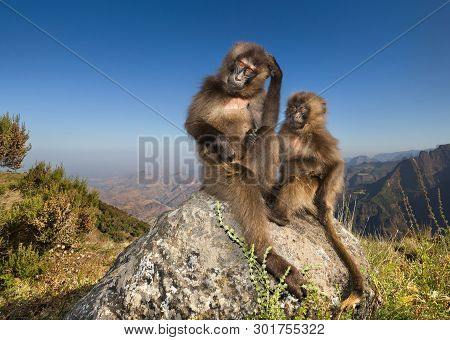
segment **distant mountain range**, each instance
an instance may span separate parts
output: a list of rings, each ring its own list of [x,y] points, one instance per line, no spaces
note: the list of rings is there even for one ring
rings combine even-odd
[[[151,184],[139,184],[137,175],[129,175],[127,176],[113,177],[105,179],[92,179],[88,181],[90,186],[95,188],[100,194],[101,199],[108,204],[115,206],[140,219],[150,223],[163,212],[171,210],[187,199],[193,191],[197,191],[200,187],[200,183],[197,179],[188,184],[181,184],[176,182],[173,177],[168,179],[162,178],[155,183]]]
[[[393,162],[417,156],[421,151],[425,150],[409,150],[407,151],[396,152],[390,153],[383,153],[377,154],[373,157],[369,157],[364,155],[360,155],[346,160],[346,164],[351,167],[365,163],[376,162]]]
[[[374,234],[389,235],[397,233],[404,234],[413,226],[430,226],[433,230],[446,226],[445,216],[450,216],[450,144],[445,144],[431,151],[422,151],[415,156],[395,162],[390,155],[382,156],[390,161],[384,162],[367,162],[358,164],[356,160],[350,164],[355,164],[347,167],[347,189],[351,194],[356,204],[355,224],[357,229],[365,234]],[[440,191],[442,205],[438,199],[438,190]],[[399,157],[403,157],[403,153],[397,153]]]

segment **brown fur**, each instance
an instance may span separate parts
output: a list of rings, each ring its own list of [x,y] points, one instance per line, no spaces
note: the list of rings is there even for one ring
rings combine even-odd
[[[270,190],[276,179],[276,173],[279,163],[279,149],[278,138],[274,130],[278,116],[281,79],[281,69],[278,76],[274,76],[269,66],[277,63],[265,51],[262,47],[252,43],[238,43],[229,51],[217,75],[210,76],[206,78],[201,89],[193,98],[185,126],[187,130],[197,141],[198,152],[203,164],[203,186],[206,191],[219,199],[229,201],[238,222],[243,226],[246,242],[255,246],[255,252],[260,259],[271,242],[268,232],[267,207],[262,195]],[[255,78],[238,94],[232,94],[227,91],[226,82],[237,58],[243,57],[252,59],[257,71]],[[275,252],[271,251],[267,259],[267,267],[274,275],[281,277],[290,264]],[[302,276],[295,268],[291,267],[291,272],[286,280],[291,291],[298,296],[302,295],[301,286],[304,282]],[[208,145],[208,142],[215,143],[221,139],[224,146],[232,157],[232,161],[221,161]],[[255,143],[247,147],[246,140],[247,132],[256,126],[260,128],[259,137]],[[271,73],[272,77],[267,96],[264,90],[264,81]]]
[[[341,304],[341,311],[350,306],[360,301],[364,288],[364,281],[358,267],[338,236],[334,224],[334,211],[337,193],[341,191],[343,186],[344,164],[339,152],[336,140],[325,127],[326,121],[326,102],[320,97],[310,92],[297,92],[289,98],[286,113],[286,119],[279,133],[282,147],[281,186],[272,214],[272,219],[282,225],[287,224],[292,217],[294,213],[308,212],[319,218],[326,228],[337,251],[352,275],[354,289],[350,296]],[[303,105],[309,114],[305,119],[302,126],[296,126],[289,118],[289,114],[293,112],[298,105]]]

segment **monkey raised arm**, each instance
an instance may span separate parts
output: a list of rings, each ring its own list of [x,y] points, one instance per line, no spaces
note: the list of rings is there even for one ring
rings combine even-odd
[[[273,127],[277,124],[280,104],[280,94],[282,78],[282,71],[274,57],[272,55],[268,55],[269,62],[268,67],[270,72],[271,78],[270,84],[265,98],[263,106],[262,121],[262,126],[266,126]]]
[[[278,121],[280,102],[280,95],[282,76],[282,71],[275,59],[272,55],[267,55],[268,60],[268,66],[270,73],[271,79],[268,90],[263,103],[261,121],[261,126],[256,125],[248,131],[245,138],[244,145],[247,150],[251,148],[256,142],[258,138],[272,130],[276,125]]]

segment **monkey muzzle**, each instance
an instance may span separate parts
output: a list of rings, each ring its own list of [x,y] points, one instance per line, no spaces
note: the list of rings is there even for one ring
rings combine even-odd
[[[227,86],[229,91],[232,92],[238,92],[244,89],[245,86],[254,78],[256,74],[254,72],[252,75],[248,75],[246,71],[250,68],[246,66],[245,66],[241,68],[236,68],[233,73],[230,74],[227,80]]]
[[[298,111],[290,115],[290,122],[293,128],[299,129],[303,128],[306,123],[306,114]]]
[[[227,82],[227,86],[229,90],[233,92],[237,92],[241,90],[245,87],[246,83],[246,80],[244,76],[240,76],[239,74],[231,74],[228,78]]]

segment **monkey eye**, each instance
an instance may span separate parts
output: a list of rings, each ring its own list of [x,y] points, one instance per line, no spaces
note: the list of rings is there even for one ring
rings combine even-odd
[[[245,63],[243,61],[239,61],[239,64],[238,64],[241,68],[245,67]]]
[[[246,72],[249,74],[253,74],[255,71],[249,67],[250,68],[247,68]]]

